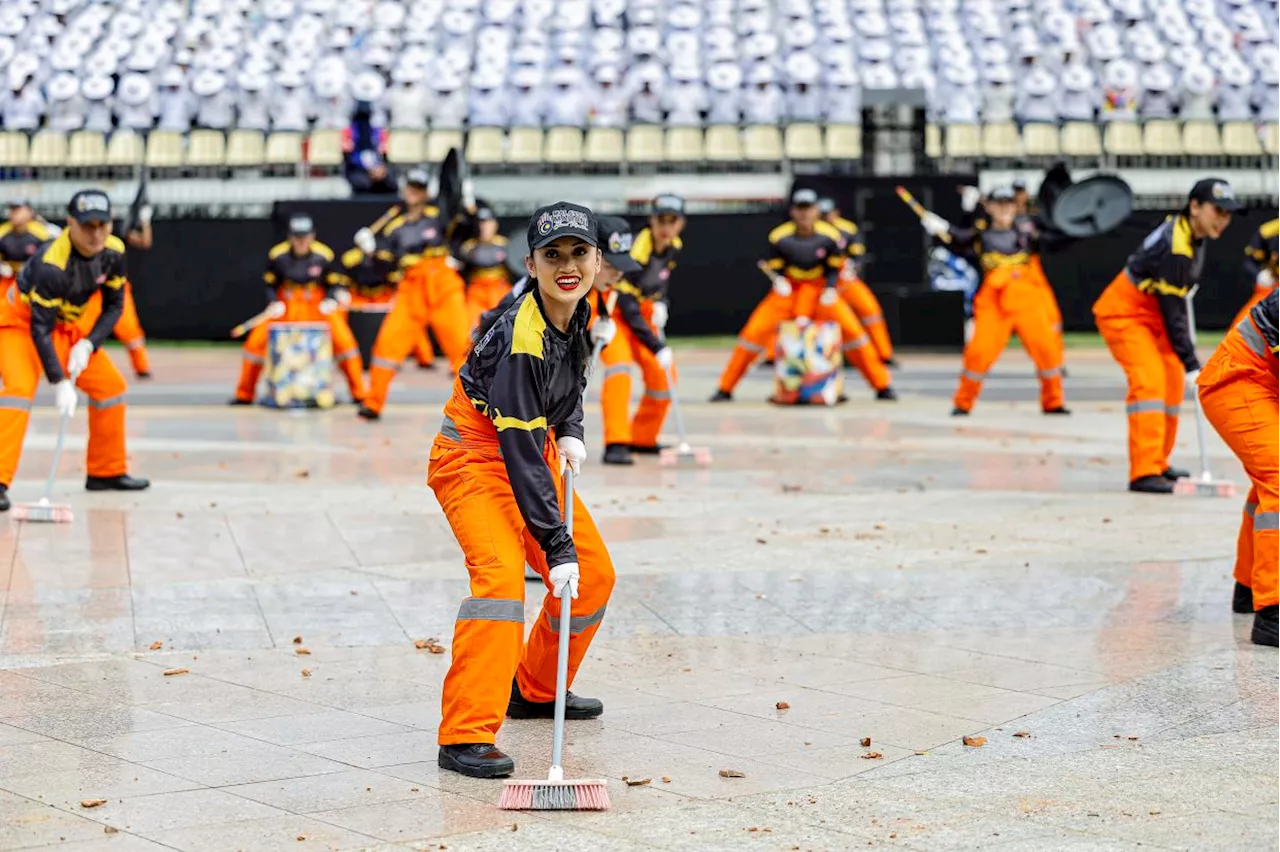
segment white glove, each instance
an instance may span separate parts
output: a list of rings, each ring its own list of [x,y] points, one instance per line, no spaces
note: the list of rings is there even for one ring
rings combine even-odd
[[[138,217],[139,224],[145,226],[150,224],[153,218],[154,210],[152,206],[148,204],[140,207]]]
[[[347,307],[351,304],[352,298],[348,290],[344,288],[340,288],[331,291],[330,297],[334,300],[342,307]]]
[[[361,227],[355,234],[353,238],[354,245],[366,254],[372,254],[376,248],[376,239],[372,231],[366,227]]]
[[[87,366],[95,348],[93,342],[87,339],[81,339],[72,346],[68,356],[67,371],[73,379],[81,373]]]
[[[77,394],[72,381],[65,379],[54,385],[55,395],[55,405],[61,415],[69,419],[74,416],[77,405]]]
[[[586,449],[584,444],[580,439],[566,436],[559,438],[557,442],[560,458],[560,474],[563,475],[566,465],[571,468],[576,477],[580,472],[581,465],[586,458]]]
[[[669,371],[673,364],[673,352],[669,346],[665,346],[654,353],[655,360],[662,370]]]
[[[287,311],[287,307],[284,302],[277,300],[270,303],[267,308],[267,316],[271,319],[282,317]]]
[[[462,206],[469,212],[475,211],[476,206],[474,191],[474,182],[469,178],[462,180]]]
[[[775,275],[773,279],[773,292],[782,297],[789,297],[792,292],[792,286],[788,279],[780,275]]]
[[[1195,388],[1197,379],[1200,373],[1200,369],[1196,369],[1194,370],[1190,370],[1185,373],[1185,383],[1187,388]]]
[[[1260,271],[1256,277],[1255,282],[1257,286],[1269,288],[1276,286],[1276,278],[1270,269],[1265,268]]]
[[[553,596],[562,599],[565,586],[569,587],[570,599],[578,599],[579,566],[575,561],[558,565],[550,569],[549,575]]]
[[[926,212],[921,219],[922,226],[927,233],[934,236],[938,236],[949,232],[950,226],[948,221],[940,216],[931,212]]]
[[[975,210],[982,197],[982,193],[977,187],[971,186],[965,186],[961,188],[961,207],[964,212],[971,212]]]
[[[10,278],[14,277],[13,268],[6,263],[0,262],[0,278]]]
[[[661,331],[664,330],[669,318],[669,309],[667,305],[664,301],[655,301],[652,306],[651,319],[654,326]]]
[[[819,298],[819,303],[824,306],[829,306],[835,304],[838,300],[838,294],[835,288],[831,287],[825,287]]]
[[[339,305],[338,301],[332,298],[326,298],[321,300],[318,306],[319,311],[321,314],[326,316],[331,314],[338,309]]]
[[[589,333],[593,344],[598,344],[602,347],[609,345],[616,335],[616,325],[612,319],[605,317],[600,317],[591,327]]]

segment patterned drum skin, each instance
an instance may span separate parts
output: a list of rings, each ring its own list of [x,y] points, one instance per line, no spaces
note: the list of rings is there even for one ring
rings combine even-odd
[[[308,407],[331,408],[335,402],[333,383],[334,367],[331,338],[327,322],[277,322],[269,328],[266,404],[271,407],[284,408]]]
[[[839,326],[832,322],[815,323],[802,318],[781,323],[778,328],[777,351],[775,362],[776,389],[772,401],[778,404],[808,404],[834,406],[842,393],[841,346],[841,334]]]

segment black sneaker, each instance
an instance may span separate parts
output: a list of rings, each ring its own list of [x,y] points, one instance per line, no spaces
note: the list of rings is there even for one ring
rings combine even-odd
[[[1132,492],[1159,494],[1171,494],[1174,489],[1173,482],[1160,475],[1147,475],[1134,480],[1129,483],[1128,490]]]
[[[1254,644],[1275,647],[1280,647],[1280,634],[1278,634],[1277,611],[1277,605],[1273,604],[1256,612],[1253,625],[1251,639]]]
[[[228,406],[250,406],[254,404],[254,400],[250,399],[246,400],[238,397],[234,397],[227,402]]]
[[[1043,409],[1042,413],[1048,415],[1070,415],[1071,411],[1064,406],[1057,406],[1059,407],[1048,409]]]
[[[436,367],[435,361],[429,362],[418,362],[416,367],[420,370],[434,370]]]
[[[105,477],[87,476],[85,486],[87,491],[138,491],[148,489],[151,483],[146,479],[133,477],[127,474],[113,477]]]
[[[662,444],[644,445],[630,444],[631,453],[645,455],[659,455],[667,446]]]
[[[527,719],[553,718],[555,702],[530,702],[523,698],[515,681],[513,679],[511,695],[506,715],[510,718]],[[599,700],[577,696],[571,692],[566,693],[566,719],[580,720],[598,718],[603,712],[603,703]]]
[[[10,509],[11,505],[10,501],[7,495],[7,486],[0,483],[0,512],[8,511]]]
[[[1170,466],[1165,469],[1161,475],[1168,480],[1174,481],[1191,477],[1191,473],[1187,470]]]
[[[625,444],[616,443],[607,445],[603,457],[603,463],[611,465],[633,465],[634,463],[629,446]]]
[[[891,369],[897,369],[900,365],[896,358],[890,357],[891,358],[884,359],[883,362],[885,366]]]
[[[877,391],[875,397],[879,401],[898,401],[898,396],[892,386],[888,386]]]
[[[376,421],[380,419],[380,413],[362,404],[361,404],[357,412],[359,417],[368,421]]]
[[[966,417],[970,415],[970,411],[959,407],[953,407],[951,412],[951,416],[956,417]]]
[[[1249,614],[1254,612],[1253,599],[1251,588],[1242,584],[1237,581],[1234,586],[1232,605],[1232,611],[1237,614]]]
[[[152,374],[148,371],[138,372],[135,375],[136,378],[140,380],[148,380],[152,378]]]
[[[494,745],[488,743],[441,745],[438,754],[438,767],[454,771],[471,777],[482,778],[494,778],[512,775],[514,771],[514,761]]]
[[[712,403],[733,401],[733,397],[731,393],[718,389],[708,401]]]

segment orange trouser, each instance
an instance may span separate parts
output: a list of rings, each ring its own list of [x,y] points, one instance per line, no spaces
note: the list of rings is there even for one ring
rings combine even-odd
[[[600,351],[600,366],[603,372],[603,379],[601,387],[601,402],[604,430],[604,442],[606,446],[614,444],[630,445],[633,441],[633,432],[629,412],[631,392],[631,370],[634,352],[631,335],[624,335],[618,322],[618,331],[611,342]]]
[[[532,701],[553,701],[555,692],[560,600],[548,594],[522,650],[526,561],[548,582],[548,566],[543,551],[526,529],[514,497],[504,462],[498,456],[497,445],[459,444],[438,436],[431,452],[427,481],[437,498],[462,549],[470,579],[470,597],[463,600],[455,624],[451,666],[444,682],[439,744],[493,743],[508,706],[513,675],[523,696]],[[580,568],[579,597],[572,601],[568,683],[570,686],[604,615],[615,577],[612,563],[595,523],[580,498],[574,497],[574,538]],[[564,498],[553,441],[548,440],[547,458],[562,506]]]
[[[401,363],[414,348],[425,326],[429,325],[450,363],[451,369],[456,373],[465,359],[469,346],[469,331],[462,278],[441,257],[425,258],[408,271],[400,283],[395,304],[382,325],[373,349],[370,373],[370,390],[363,403],[373,411],[380,412],[385,405],[391,383]]]
[[[511,291],[512,285],[506,276],[476,275],[466,286],[466,306],[469,325],[467,329],[475,329],[483,313],[497,306],[504,296]]]
[[[1040,402],[1044,411],[1060,407],[1064,402],[1059,349],[1034,281],[1020,267],[1009,267],[989,272],[973,301],[974,332],[964,351],[963,368],[953,403],[956,408],[969,411],[979,395],[986,374],[999,358],[1012,334],[1016,332],[1036,367],[1041,384]]]
[[[1126,403],[1129,439],[1130,481],[1146,476],[1160,474],[1168,467],[1168,459],[1176,442],[1179,412],[1184,393],[1185,369],[1173,350],[1164,328],[1162,319],[1158,315],[1153,317],[1096,317],[1097,326],[1110,351],[1125,372],[1128,388]]]
[[[1057,360],[1059,364],[1065,363],[1065,343],[1063,335],[1063,321],[1059,304],[1056,295],[1043,270],[1040,255],[1032,255],[1028,265],[1035,288],[1035,292],[1043,310],[1046,314],[1051,330],[1054,335],[1057,348]]]
[[[789,296],[782,296],[771,290],[752,313],[739,336],[738,341],[719,383],[719,390],[730,393],[753,362],[765,352],[771,338],[775,337],[779,323],[802,316],[819,322],[834,321],[840,326],[844,341],[842,349],[846,357],[851,358],[873,388],[880,390],[890,386],[890,376],[865,331],[848,305],[838,299],[830,306],[819,303],[825,283],[791,280],[792,292]]]
[[[1276,285],[1265,286],[1255,285],[1255,290],[1249,299],[1237,314],[1232,323],[1230,328],[1235,328],[1240,322],[1246,318],[1253,307],[1275,289]]]
[[[9,485],[18,466],[31,408],[42,368],[31,334],[28,312],[6,305],[0,311],[0,483]],[[87,366],[76,379],[76,386],[88,396],[88,440],[86,469],[89,476],[112,477],[127,473],[125,438],[125,381],[104,350],[98,349],[91,357]],[[60,322],[53,331],[52,338],[64,371],[70,347],[83,337],[76,325]]]
[[[640,342],[625,324],[619,324],[619,336],[625,336],[628,340],[634,361],[640,369],[644,386],[644,391],[631,424],[631,441],[635,446],[650,447],[657,445],[660,432],[671,404],[671,376],[658,364],[654,352]],[[652,302],[643,302],[641,308],[642,315],[655,333],[661,335],[657,328],[651,323]],[[673,364],[672,373],[676,370]]]
[[[839,295],[850,307],[865,329],[873,344],[877,354],[882,361],[891,360],[894,355],[892,343],[890,339],[880,303],[869,287],[857,276],[846,277],[842,274],[838,288]]]
[[[1278,604],[1277,560],[1280,554],[1277,525],[1280,509],[1277,496],[1280,448],[1277,431],[1280,414],[1277,389],[1276,356],[1268,353],[1264,338],[1248,317],[1231,330],[1200,373],[1197,383],[1205,416],[1242,463],[1252,482],[1237,542],[1235,580],[1252,589],[1255,609]]]
[[[286,312],[282,317],[265,322],[250,331],[243,348],[242,368],[236,391],[236,399],[252,403],[260,375],[265,365],[270,327],[279,322],[326,322],[329,326],[334,360],[345,375],[352,398],[358,401],[365,397],[364,379],[358,345],[346,321],[346,311],[335,311],[327,316],[320,313],[319,302],[323,296],[320,288],[297,287],[288,289],[284,296]]]
[[[371,295],[362,294],[357,291],[352,292],[351,310],[362,310],[369,313],[380,312],[385,315],[391,311],[395,301],[395,290],[390,289],[376,292]],[[420,336],[414,345],[413,354],[417,363],[423,366],[430,366],[434,363],[435,354],[425,327],[420,332]]]
[[[138,374],[150,373],[150,365],[145,336],[137,314],[135,301],[132,295],[131,283],[126,281],[124,288],[124,299],[123,310],[113,330],[114,336],[126,347],[134,372]],[[94,294],[86,304],[80,319],[77,324],[83,335],[89,334],[101,313],[101,292]]]

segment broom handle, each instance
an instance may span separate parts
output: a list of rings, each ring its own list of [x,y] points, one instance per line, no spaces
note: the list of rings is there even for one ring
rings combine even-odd
[[[1208,466],[1204,416],[1199,404],[1198,389],[1193,388],[1191,392],[1191,400],[1196,420],[1199,457],[1200,462],[1201,480],[1206,482],[1211,481],[1212,477]],[[1196,343],[1197,333],[1193,298],[1198,289],[1198,284],[1191,289],[1186,298],[1189,331],[1192,344]]]
[[[46,484],[45,495],[46,502],[51,500],[56,476],[59,466],[64,444],[65,433],[68,416],[60,413],[57,438],[51,466]]]
[[[687,441],[684,423],[678,399],[674,369],[674,364],[668,371],[669,391],[672,411],[676,424],[680,444],[682,447],[687,445]]]
[[[557,677],[554,714],[552,763],[551,776],[562,777],[562,755],[564,735],[569,652],[570,648],[571,604],[572,598],[567,595],[569,588],[567,584],[560,600],[561,611],[559,621],[559,639],[557,661]],[[564,518],[566,529],[572,539],[573,532],[573,507],[574,501],[572,468],[566,463],[564,478]]]

